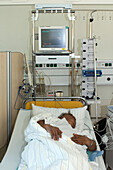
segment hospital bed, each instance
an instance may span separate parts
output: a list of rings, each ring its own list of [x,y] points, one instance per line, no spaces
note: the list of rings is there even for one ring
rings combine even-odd
[[[39,106],[49,107],[53,107],[62,108],[60,107],[71,108],[81,107],[84,105],[79,101],[58,101],[60,102],[54,101],[40,101],[34,102],[36,101],[30,102],[32,101],[28,102],[27,101],[26,108],[24,109],[20,109],[15,125],[10,142],[5,155],[1,163],[0,164],[0,170],[16,170],[20,162],[21,158],[21,154],[26,144],[25,140],[24,139],[24,131],[26,128],[28,124],[31,117],[32,112],[31,107],[31,103],[33,103]],[[85,122],[84,126],[85,130],[88,126],[91,130],[91,133],[95,140],[95,135],[93,129],[92,123],[90,117],[89,113],[86,109],[85,118]],[[106,169],[105,166],[102,156],[98,157],[96,157],[96,161],[99,165],[101,169],[101,170],[105,170]],[[99,145],[98,148],[99,150]]]

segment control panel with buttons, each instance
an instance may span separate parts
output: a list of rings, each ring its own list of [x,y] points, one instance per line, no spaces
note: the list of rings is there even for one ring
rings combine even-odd
[[[97,85],[113,85],[113,60],[97,60],[97,61],[96,65],[98,70],[99,68],[102,72],[102,76],[101,77],[97,77]]]
[[[53,86],[57,85],[56,86],[60,85],[63,86],[67,86],[71,85],[72,68],[71,59],[69,55],[64,56],[66,55],[60,56],[61,55],[56,56],[50,55],[52,56],[45,56],[40,55],[42,56],[36,56],[36,62],[35,69],[37,73],[37,76],[41,75],[43,73],[45,80],[45,84],[48,85],[49,85],[51,81],[51,85]],[[81,73],[82,75],[81,68],[81,64],[79,59],[78,59],[76,60],[75,61],[76,79],[76,85],[79,85],[81,82]],[[49,82],[48,80],[49,78]]]
[[[97,60],[97,63],[96,64],[98,68],[113,68],[113,60]]]

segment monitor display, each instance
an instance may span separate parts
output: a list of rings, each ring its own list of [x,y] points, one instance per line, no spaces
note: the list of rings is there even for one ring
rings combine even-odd
[[[68,50],[68,27],[66,26],[67,27],[63,26],[55,27],[49,26],[51,27],[39,27],[39,50]]]

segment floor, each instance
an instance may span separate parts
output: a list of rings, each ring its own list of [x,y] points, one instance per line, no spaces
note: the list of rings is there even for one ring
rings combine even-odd
[[[0,149],[0,162],[1,162],[4,155],[6,151],[6,146],[4,146],[4,147]]]

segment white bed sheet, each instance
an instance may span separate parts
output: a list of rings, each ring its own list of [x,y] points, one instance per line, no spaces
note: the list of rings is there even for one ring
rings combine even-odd
[[[25,110],[21,109],[19,112],[15,126],[10,142],[8,148],[4,157],[1,163],[0,164],[0,170],[16,170],[20,162],[21,158],[21,154],[23,150],[26,143],[24,139],[24,131],[27,126],[30,119],[31,111],[32,110]],[[93,130],[91,132],[94,137],[95,139],[95,137],[92,125],[88,111],[86,111],[85,124],[86,124],[84,128],[87,129],[88,129],[87,125],[88,126]],[[96,157],[96,162],[99,163],[100,166],[102,170],[106,170],[104,162],[102,156],[97,158]]]
[[[14,128],[10,142],[8,148],[4,157],[1,163],[0,164],[0,170],[16,170],[18,165],[20,161],[20,157],[24,147],[26,144],[25,140],[24,139],[24,130],[27,126],[29,122],[30,118],[30,115],[31,111],[29,110],[22,110],[24,109],[20,110],[15,124],[15,128]]]

